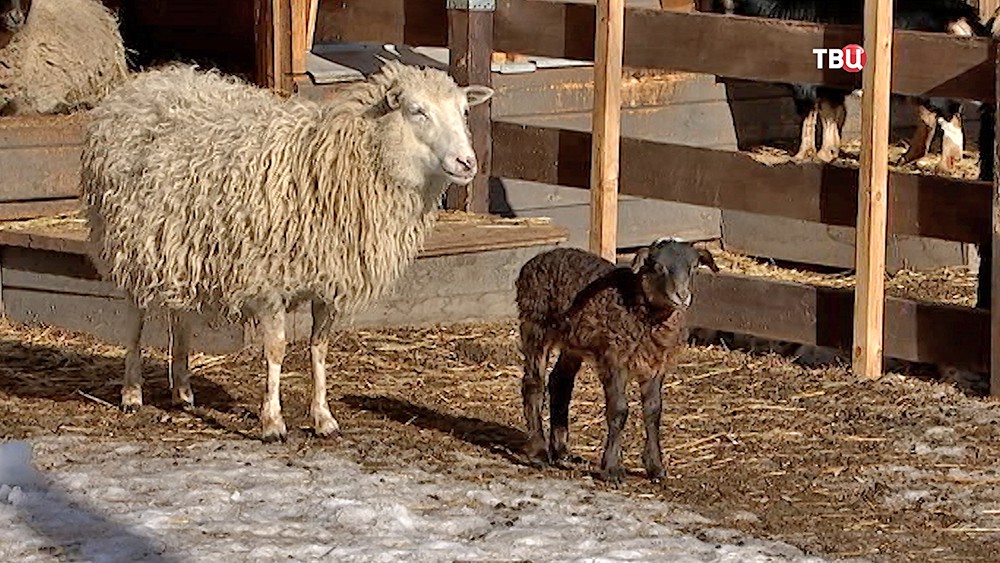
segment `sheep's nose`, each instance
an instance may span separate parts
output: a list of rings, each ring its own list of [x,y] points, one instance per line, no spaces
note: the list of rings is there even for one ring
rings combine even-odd
[[[475,172],[477,165],[476,159],[474,155],[466,155],[464,156],[459,156],[455,159],[461,171],[468,173]]]
[[[8,29],[14,30],[20,28],[24,23],[25,19],[23,14],[19,11],[14,11],[7,14],[5,23]]]
[[[692,300],[692,295],[689,289],[682,289],[677,291],[677,297],[685,307],[690,305]]]

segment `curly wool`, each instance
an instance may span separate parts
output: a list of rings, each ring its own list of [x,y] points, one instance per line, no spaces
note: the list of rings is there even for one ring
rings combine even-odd
[[[142,306],[215,312],[240,318],[254,299],[279,296],[287,307],[309,296],[324,300],[340,314],[355,314],[389,289],[420,250],[447,182],[440,180],[427,185],[410,185],[393,173],[396,162],[407,154],[389,120],[376,119],[388,111],[383,102],[390,86],[449,89],[457,87],[448,76],[390,63],[368,81],[359,84],[336,100],[322,105],[306,100],[286,99],[233,78],[180,66],[144,73],[93,110],[83,154],[83,184],[100,269]]]
[[[94,0],[34,0],[24,28],[15,34],[8,45],[0,49],[0,115],[19,115],[64,113],[91,108],[128,77],[125,49],[115,16],[102,4]]]

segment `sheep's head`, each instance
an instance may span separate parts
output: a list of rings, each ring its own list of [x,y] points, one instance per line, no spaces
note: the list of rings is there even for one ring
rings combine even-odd
[[[648,246],[642,248],[636,253],[632,265],[632,271],[639,276],[642,289],[648,303],[658,308],[685,309],[692,303],[691,285],[694,273],[699,264],[704,264],[717,273],[718,269],[710,252],[706,250],[694,248],[691,244],[673,239],[660,239]]]
[[[6,45],[15,33],[17,33],[26,23],[32,0],[0,0],[0,47]]]
[[[435,69],[420,69],[391,61],[381,71],[391,79],[385,98],[389,118],[398,126],[401,145],[399,149],[405,151],[409,162],[421,169],[413,171],[423,178],[440,178],[459,185],[466,185],[471,182],[478,170],[477,158],[473,150],[467,118],[470,108],[488,101],[495,93],[489,87],[476,85],[460,88],[445,72]]]

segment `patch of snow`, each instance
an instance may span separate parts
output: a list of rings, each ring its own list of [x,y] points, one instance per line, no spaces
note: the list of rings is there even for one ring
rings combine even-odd
[[[806,556],[791,545],[753,539],[731,530],[716,529],[704,517],[655,499],[634,498],[590,488],[587,483],[545,478],[496,479],[488,482],[470,481],[414,469],[372,471],[330,452],[295,453],[280,445],[265,446],[257,442],[206,442],[164,454],[142,444],[78,444],[69,455],[66,439],[46,438],[38,442],[39,465],[46,468],[47,486],[7,486],[8,502],[0,504],[0,561],[56,561],[75,557],[97,562],[136,561],[410,561],[435,562],[505,560],[604,562],[641,561],[761,563],[770,562],[821,563],[826,559]],[[31,468],[30,447],[15,446],[13,468]],[[694,525],[707,528],[698,536],[681,530]]]

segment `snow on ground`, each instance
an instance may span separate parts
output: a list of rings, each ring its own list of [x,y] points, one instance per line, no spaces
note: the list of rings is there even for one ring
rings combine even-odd
[[[477,482],[415,469],[368,470],[332,452],[297,452],[285,445],[266,446],[254,441],[211,441],[173,448],[141,443],[92,443],[69,437],[46,437],[30,445],[19,441],[0,445],[0,562],[83,560],[98,562],[279,561],[562,561],[781,562],[818,563],[826,560],[807,556],[789,545],[752,539],[732,531],[717,529],[705,518],[655,499],[628,499],[615,493],[590,489],[586,482],[539,478]],[[700,529],[699,537],[678,531],[681,527]]]

